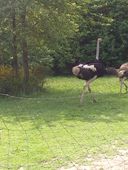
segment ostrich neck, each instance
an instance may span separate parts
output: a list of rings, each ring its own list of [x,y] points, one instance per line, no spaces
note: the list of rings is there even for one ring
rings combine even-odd
[[[96,59],[99,60],[99,39],[97,42],[96,55]]]

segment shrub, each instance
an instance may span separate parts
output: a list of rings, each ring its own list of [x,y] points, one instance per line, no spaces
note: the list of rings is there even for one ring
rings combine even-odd
[[[24,82],[23,75],[23,71],[22,67],[19,71],[19,75],[17,79],[14,75],[14,72],[12,68],[8,66],[1,66],[0,71],[0,92],[3,93],[16,95],[20,95],[24,93],[25,95],[26,93],[29,94],[34,92],[38,92],[41,91],[45,82],[45,74],[44,76],[42,72],[44,70],[40,68],[31,69],[30,72],[30,78],[28,82]]]

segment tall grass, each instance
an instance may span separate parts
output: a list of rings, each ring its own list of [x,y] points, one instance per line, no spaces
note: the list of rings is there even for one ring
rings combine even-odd
[[[1,119],[0,128],[0,169],[4,170],[8,168],[15,170],[21,168],[33,170],[37,169],[39,170],[46,169],[51,170],[57,169],[63,166],[67,166],[73,163],[81,163],[88,164],[88,157],[95,158],[98,154],[107,155],[116,154],[119,148],[123,148],[127,147],[128,139],[128,94],[119,95],[119,84],[117,78],[103,78],[95,81],[92,86],[92,92],[95,96],[97,103],[92,103],[91,96],[90,94],[86,94],[83,105],[79,105],[79,97],[83,87],[83,81],[70,77],[55,77],[53,78],[49,78],[45,86],[46,91],[38,96],[32,96],[28,98],[14,98],[0,97],[0,121]]]

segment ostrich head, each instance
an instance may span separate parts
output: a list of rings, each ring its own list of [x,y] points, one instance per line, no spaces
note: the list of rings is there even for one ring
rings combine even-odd
[[[102,38],[98,38],[97,41],[100,42],[102,41]]]

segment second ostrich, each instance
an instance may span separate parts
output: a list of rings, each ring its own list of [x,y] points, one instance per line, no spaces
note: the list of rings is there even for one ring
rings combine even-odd
[[[122,93],[123,84],[125,86],[126,92],[128,91],[128,87],[126,83],[125,82],[126,79],[128,79],[128,63],[125,63],[120,66],[120,67],[117,71],[117,76],[119,77],[120,85],[120,93]]]
[[[120,93],[122,93],[123,87],[124,86],[127,93],[128,89],[128,86],[125,82],[126,79],[128,79],[128,63],[125,63],[123,64],[118,68],[120,69],[116,69],[112,67],[110,68],[106,68],[106,71],[108,75],[113,75],[117,77],[118,79],[119,77],[120,87]]]

